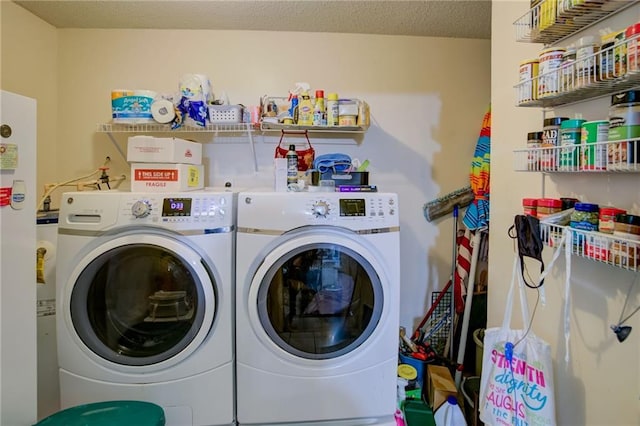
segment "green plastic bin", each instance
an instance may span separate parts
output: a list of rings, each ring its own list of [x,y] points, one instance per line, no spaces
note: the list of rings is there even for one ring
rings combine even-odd
[[[402,409],[407,426],[436,426],[433,412],[429,406],[421,400],[407,400],[403,402]]]
[[[35,426],[121,426],[125,425],[148,426],[165,426],[165,417],[164,410],[158,405],[147,402],[137,401],[119,400],[93,403],[72,407],[53,414],[39,421]]]

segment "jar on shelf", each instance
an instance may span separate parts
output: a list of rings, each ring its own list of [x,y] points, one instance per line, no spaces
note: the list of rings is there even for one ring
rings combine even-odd
[[[536,148],[541,148],[543,137],[543,132],[537,131],[539,132],[529,132],[527,135],[527,142],[526,146],[529,151],[527,153],[527,166],[528,170],[536,171],[539,170],[540,154],[540,150]]]
[[[627,41],[627,73],[631,74],[634,73],[640,72],[640,23],[635,23],[626,28],[625,37]]]
[[[637,151],[639,141],[629,140],[640,137],[640,90],[633,90],[625,92],[613,95],[611,99],[611,106],[609,110],[609,124],[608,139],[610,143],[607,146],[607,170],[628,170],[635,169],[640,161]]]
[[[575,203],[573,212],[570,219],[570,227],[575,229],[587,231],[597,231],[599,223],[599,207],[597,204],[585,203]]]
[[[559,72],[566,49],[561,47],[551,47],[540,52],[539,59],[538,97],[538,99],[557,95],[560,90],[560,77]]]
[[[561,123],[570,119],[567,117],[553,117],[544,119],[543,124],[543,134],[541,147],[545,148],[540,151],[540,171],[553,171],[557,169],[558,159],[558,152],[556,148],[560,145],[560,129]]]
[[[583,87],[591,85],[597,80],[598,72],[598,65],[597,54],[599,46],[594,36],[589,35],[580,38],[577,43],[576,48],[576,75],[575,88]]]
[[[608,234],[613,234],[614,231],[615,219],[618,214],[625,214],[626,210],[613,207],[601,207],[599,211],[599,223],[598,228],[600,232]]]
[[[518,103],[523,103],[535,100],[537,99],[537,92],[538,88],[537,84],[539,68],[539,59],[537,58],[526,60],[520,63],[519,70],[519,83],[520,81],[518,97]]]
[[[564,52],[562,61],[560,74],[561,84],[560,84],[562,93],[565,93],[575,89],[575,83],[576,71],[575,67],[576,55],[576,50],[574,46],[568,46]]]
[[[621,238],[614,240],[611,244],[609,255],[609,262],[617,266],[635,269],[640,263],[640,216],[625,214],[618,214],[616,217],[613,236]]]
[[[566,197],[561,197],[560,199],[562,203],[562,207],[561,208],[562,210],[566,210],[574,207],[576,203],[580,202],[580,200],[576,198]]]
[[[538,199],[534,198],[523,198],[522,201],[523,211],[525,215],[530,215],[536,217],[537,217],[537,203]]]

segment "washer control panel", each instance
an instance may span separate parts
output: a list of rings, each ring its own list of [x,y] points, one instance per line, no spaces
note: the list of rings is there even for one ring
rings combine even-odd
[[[233,193],[181,192],[183,193],[160,194],[138,193],[122,194],[119,214],[121,218],[128,218],[134,223],[151,223],[160,225],[181,224],[188,224],[233,223]]]

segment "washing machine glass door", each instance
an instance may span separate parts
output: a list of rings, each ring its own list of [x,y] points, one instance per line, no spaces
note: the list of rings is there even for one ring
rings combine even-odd
[[[215,300],[204,291],[215,284],[210,270],[193,260],[199,258],[188,247],[159,240],[157,244],[141,243],[123,243],[103,251],[83,265],[74,285],[70,301],[71,319],[76,332],[87,347],[101,358],[121,365],[138,366],[154,364],[167,360],[185,349],[200,334],[208,332],[209,325],[205,324],[205,309],[215,308]]]
[[[308,359],[330,359],[352,351],[363,343],[373,332],[380,319],[383,305],[383,292],[379,276],[368,260],[354,249],[338,244],[319,242],[300,246],[288,251],[273,262],[264,276],[258,292],[258,314],[263,328],[274,342],[287,352]]]

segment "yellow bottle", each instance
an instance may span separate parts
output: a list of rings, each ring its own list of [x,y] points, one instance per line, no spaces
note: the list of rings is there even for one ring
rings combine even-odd
[[[311,126],[313,125],[314,106],[309,94],[307,91],[303,91],[300,96],[298,108],[298,125]]]

